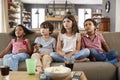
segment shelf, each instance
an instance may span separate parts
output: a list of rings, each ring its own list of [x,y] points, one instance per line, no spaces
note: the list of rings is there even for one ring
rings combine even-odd
[[[20,19],[14,16],[9,15],[9,18],[14,19]]]
[[[12,2],[9,2],[7,3],[15,8],[18,8],[19,6]]]
[[[55,17],[46,17],[45,20],[48,21],[62,21],[63,18]]]
[[[32,19],[28,16],[24,16],[21,18]]]
[[[23,21],[23,23],[30,23],[30,21]]]
[[[31,15],[31,12],[24,11],[21,13]]]
[[[62,21],[63,19],[64,18],[54,17],[46,17],[45,20],[48,21]],[[78,21],[78,18],[76,18],[76,21]]]
[[[92,15],[102,15],[102,13],[92,13]]]
[[[9,12],[14,13],[19,13],[19,12],[13,9],[8,9]]]
[[[29,11],[22,11],[22,24],[27,27],[31,27],[31,12]]]

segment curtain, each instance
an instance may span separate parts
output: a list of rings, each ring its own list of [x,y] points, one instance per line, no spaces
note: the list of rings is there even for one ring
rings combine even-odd
[[[0,9],[1,15],[0,28],[0,32],[8,32],[9,28],[8,19],[8,0],[0,0],[0,3],[1,7],[0,5],[1,11]]]

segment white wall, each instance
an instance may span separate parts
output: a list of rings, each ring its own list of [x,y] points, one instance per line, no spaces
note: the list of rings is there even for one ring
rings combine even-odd
[[[116,0],[116,27],[115,31],[118,32],[120,32],[120,0]]]

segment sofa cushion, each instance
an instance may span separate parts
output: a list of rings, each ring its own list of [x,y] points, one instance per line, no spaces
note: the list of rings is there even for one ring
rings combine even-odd
[[[83,62],[79,63],[75,63],[74,66],[73,71],[84,71],[85,74],[89,80],[116,80],[116,74],[115,76],[116,72],[116,67],[113,65],[107,62]],[[64,65],[64,63],[52,63],[51,66],[55,66]]]
[[[75,63],[74,66],[73,71],[84,71],[85,74],[89,80],[116,80],[117,75],[116,74],[117,70],[115,66],[114,65],[107,62],[83,62],[79,63]],[[26,66],[25,62],[21,62],[19,65],[19,71],[26,71]],[[50,65],[53,66],[57,66],[64,65],[64,63],[60,63],[54,62]]]
[[[84,71],[84,72],[89,80],[116,80],[116,67],[113,65],[107,62],[84,62],[80,63],[75,63],[74,68],[73,70],[78,71]]]
[[[120,32],[109,32],[107,33],[103,33],[103,35],[105,39],[111,50],[115,50],[118,51],[119,56],[120,58],[120,39],[119,35],[120,37]]]

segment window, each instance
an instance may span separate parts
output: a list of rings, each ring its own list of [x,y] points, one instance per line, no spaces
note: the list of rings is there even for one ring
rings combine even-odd
[[[44,8],[39,8],[39,9],[35,8],[32,9],[32,27],[33,29],[37,29],[40,28],[40,25],[43,21],[45,21],[45,9]],[[38,12],[37,11],[38,11]],[[37,12],[37,13],[36,13]]]
[[[91,18],[91,11],[93,10],[89,9],[78,9],[78,26],[80,30],[84,30],[84,21],[89,18]]]

